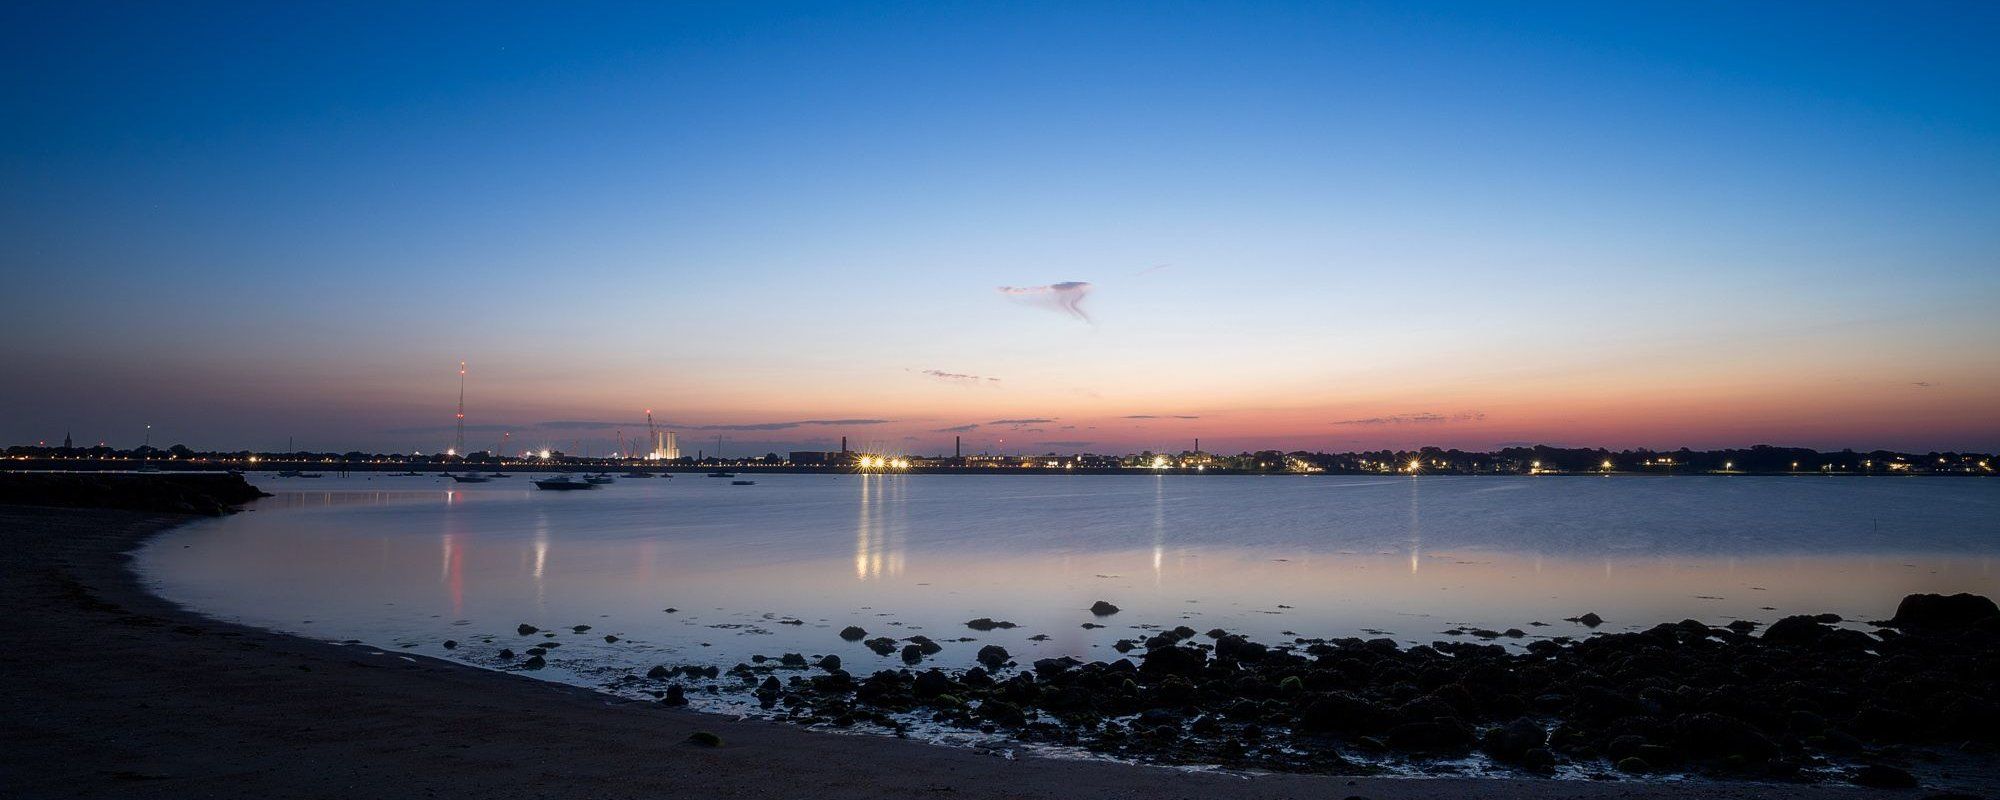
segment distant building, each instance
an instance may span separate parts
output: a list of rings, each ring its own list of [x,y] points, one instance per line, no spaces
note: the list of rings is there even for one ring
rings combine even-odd
[[[653,451],[648,455],[648,460],[661,461],[670,461],[679,459],[681,455],[678,448],[676,431],[657,431],[655,435]]]
[[[819,466],[843,463],[845,458],[843,453],[816,451],[791,451],[787,459],[792,465],[809,466]]]

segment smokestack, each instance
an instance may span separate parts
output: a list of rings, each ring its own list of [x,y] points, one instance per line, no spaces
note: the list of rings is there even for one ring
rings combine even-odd
[[[1194,449],[1195,453],[1199,454],[1201,452],[1201,448],[1198,436],[1194,441]]]
[[[954,436],[954,459],[962,458],[962,436]]]
[[[847,436],[841,436],[841,452],[844,453],[848,452]]]

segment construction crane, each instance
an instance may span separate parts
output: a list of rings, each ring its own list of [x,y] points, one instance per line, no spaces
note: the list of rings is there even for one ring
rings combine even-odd
[[[461,361],[459,394],[456,417],[456,433],[454,453],[461,458],[465,457],[464,428],[465,415],[464,410],[465,383],[467,371],[465,361]]]

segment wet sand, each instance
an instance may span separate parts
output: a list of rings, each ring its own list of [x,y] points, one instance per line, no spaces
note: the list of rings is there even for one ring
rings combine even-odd
[[[544,798],[732,797],[1167,798],[1657,798],[1851,798],[1863,795],[1922,797],[1926,791],[1878,792],[1851,787],[1724,783],[1699,780],[1672,783],[1206,774],[1081,760],[1003,757],[882,737],[817,733],[779,723],[737,720],[613,698],[590,691],[371,647],[326,643],[210,620],[145,592],[127,567],[127,552],[149,536],[192,518],[139,512],[0,506],[0,677],[0,794],[10,797],[316,798],[419,797]],[[724,743],[715,749],[684,742],[694,731],[713,731]]]

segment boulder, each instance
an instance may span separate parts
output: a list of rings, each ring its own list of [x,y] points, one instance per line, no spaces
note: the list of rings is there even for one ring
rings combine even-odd
[[[1090,608],[1091,613],[1098,616],[1107,616],[1115,614],[1120,611],[1119,607],[1107,601],[1099,600],[1094,603]]]
[[[1969,627],[1983,620],[2000,615],[2000,609],[1993,600],[1982,596],[1964,593],[1954,595],[1914,594],[1905,597],[1899,605],[1891,624],[1900,628],[1919,630],[1941,630]]]
[[[847,626],[839,634],[842,639],[849,641],[859,641],[867,636],[867,632],[862,628],[858,626]]]
[[[1017,627],[1015,623],[1007,621],[999,621],[982,617],[967,622],[965,626],[980,631],[988,631],[996,629],[1011,629]]]
[[[1768,627],[1760,637],[1765,641],[1777,644],[1809,645],[1818,641],[1834,629],[1811,616],[1799,615],[1786,617]]]
[[[535,634],[540,630],[534,626],[523,623],[517,626],[517,631],[518,635],[525,636]]]
[[[1010,658],[1009,652],[1003,647],[996,645],[989,645],[981,648],[978,652],[976,658],[979,663],[991,669],[997,669],[1007,663]]]

